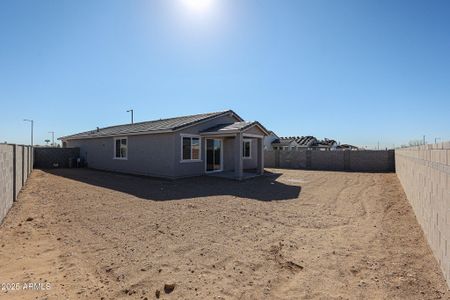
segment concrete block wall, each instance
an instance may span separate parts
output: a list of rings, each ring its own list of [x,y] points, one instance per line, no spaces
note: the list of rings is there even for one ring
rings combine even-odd
[[[445,278],[450,288],[450,142],[399,149],[395,150],[396,172],[408,199],[423,230],[429,244],[436,258],[439,263]]]
[[[267,167],[275,167],[276,165],[276,152],[271,150],[270,151],[266,150],[264,152],[264,165]]]
[[[13,188],[14,181],[13,178],[13,167],[14,163],[13,154],[14,146],[4,144],[0,144],[0,221],[2,221],[11,207],[14,201]]]
[[[23,174],[25,183],[28,178],[29,164],[29,152],[27,147],[24,147],[23,150],[24,153],[23,158],[23,170],[24,168]]]
[[[310,169],[319,170],[336,170],[340,171],[342,170],[346,170],[346,166],[345,162],[344,157],[347,151],[320,151],[314,150],[316,151],[311,151],[311,162]]]
[[[15,197],[17,198],[23,184],[24,184],[24,180],[22,170],[23,165],[22,156],[24,151],[23,147],[17,146],[17,144],[15,148],[16,154],[16,175],[15,173],[16,178]]]
[[[395,157],[394,151],[390,150],[387,151],[383,150],[378,150],[374,151],[344,151],[345,154],[349,154],[348,169],[352,171],[376,171],[391,172],[395,171]]]
[[[1,223],[16,199],[20,191],[33,168],[33,156],[30,146],[4,144],[0,144],[0,223]]]
[[[281,168],[290,168],[294,169],[299,168],[306,168],[307,166],[307,152],[305,151],[280,151],[276,150],[276,155],[278,159],[278,167]]]
[[[38,148],[34,148],[34,155],[35,161],[34,166],[35,168],[48,169],[55,168],[56,164],[58,168],[67,168],[71,167],[69,161],[80,157],[80,148],[60,148],[40,147],[42,148],[36,147]]]
[[[328,170],[341,171],[381,172],[393,172],[395,168],[394,152],[392,150],[384,151],[330,151],[308,150],[290,150],[286,151],[274,150],[265,150],[265,167],[296,169]]]

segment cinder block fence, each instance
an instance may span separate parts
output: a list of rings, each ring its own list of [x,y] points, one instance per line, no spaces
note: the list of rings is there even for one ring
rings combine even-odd
[[[80,157],[80,148],[63,148],[41,147],[35,147],[34,150],[34,167],[37,169],[67,168],[75,167],[75,163],[76,159]]]
[[[21,189],[25,183],[29,175],[33,169],[33,152],[31,146],[8,144],[0,144],[0,223],[1,223],[16,199]]]
[[[395,150],[397,175],[402,185],[406,195],[424,232],[426,238],[442,270],[447,282],[450,288],[450,142],[400,149]]]
[[[347,171],[374,172],[395,172],[394,150],[389,150],[371,151],[367,150],[361,151],[330,151],[308,150],[292,150],[286,151],[274,150],[272,151],[265,151],[265,166],[271,168],[305,169],[316,170]]]

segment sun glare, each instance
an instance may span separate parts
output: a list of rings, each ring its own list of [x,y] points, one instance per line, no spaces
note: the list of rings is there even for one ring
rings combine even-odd
[[[182,0],[183,4],[190,10],[197,13],[204,13],[210,10],[214,0]]]

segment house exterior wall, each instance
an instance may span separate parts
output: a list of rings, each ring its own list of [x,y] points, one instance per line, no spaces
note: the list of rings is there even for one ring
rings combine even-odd
[[[264,133],[258,128],[260,127],[254,126],[251,127],[244,131],[244,138],[246,134],[257,135],[263,137],[264,137]]]
[[[254,126],[244,131],[244,140],[250,140],[251,142],[251,158],[245,158],[243,162],[243,168],[246,169],[256,169],[258,166],[258,155],[260,155],[258,150],[258,138],[254,138],[246,137],[246,133],[248,135],[262,136],[264,140],[265,133],[259,128],[260,127]],[[262,146],[263,148],[263,143]]]
[[[239,153],[235,152],[234,137],[226,137],[222,139],[223,143],[223,171],[234,171],[235,167],[235,156]],[[243,169],[256,169],[258,162],[258,146],[256,138],[244,138],[244,140],[251,140],[251,158],[249,159],[243,158]],[[204,161],[203,166],[204,168]],[[241,153],[239,155],[243,154]]]
[[[178,177],[198,176],[205,173],[206,147],[206,138],[201,138],[201,161],[187,162],[181,162],[181,138],[183,134],[192,134],[197,135],[201,132],[207,129],[220,124],[232,123],[238,121],[236,118],[230,115],[226,115],[195,125],[175,133],[174,149],[175,149],[173,164],[174,164],[174,174]],[[224,148],[224,164],[225,162],[225,152],[228,148]]]
[[[80,147],[80,155],[87,163],[90,168],[117,172],[121,172],[142,175],[164,177],[174,177],[174,164],[175,148],[174,133],[166,133],[164,134],[142,135],[135,135],[123,136],[128,138],[127,159],[114,159],[114,137],[108,137],[91,139],[75,140],[67,140],[67,147]]]
[[[253,169],[257,168],[258,147],[257,140],[256,138],[244,138],[244,140],[250,140],[251,142],[251,158],[244,158],[243,161],[243,168],[246,169]]]
[[[224,151],[223,162],[224,166],[223,167],[224,171],[234,171],[234,166],[235,160],[234,162],[235,157],[234,148],[234,138],[225,138],[224,141]]]
[[[181,137],[186,134],[199,135],[200,132],[216,125],[227,123],[232,123],[238,120],[230,115],[226,115],[210,120],[209,120],[179,131],[171,133],[167,133],[144,135],[134,135],[122,136],[128,138],[128,151],[126,160],[113,158],[114,154],[114,137],[97,138],[76,140],[66,140],[66,147],[80,147],[80,155],[87,163],[89,168],[118,172],[160,177],[175,178],[201,175],[205,173],[205,138],[201,138],[201,161],[182,162]]]

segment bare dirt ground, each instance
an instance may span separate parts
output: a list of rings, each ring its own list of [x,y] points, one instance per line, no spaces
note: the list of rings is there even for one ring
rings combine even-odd
[[[19,290],[0,293],[0,299],[155,299],[158,290],[162,299],[448,299],[450,295],[441,274],[401,188],[395,174],[382,174],[272,170],[274,174],[242,182],[206,177],[168,181],[77,169],[46,171],[35,170],[15,205],[0,228],[0,282],[48,282],[51,289],[44,291]],[[168,294],[164,291],[164,284],[175,284],[174,290]]]

